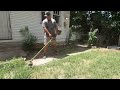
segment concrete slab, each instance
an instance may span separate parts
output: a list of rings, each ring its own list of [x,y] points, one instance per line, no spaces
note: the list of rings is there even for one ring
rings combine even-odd
[[[32,61],[33,65],[33,66],[37,66],[42,65],[54,60],[54,58],[53,57],[49,57],[45,59],[35,59]]]
[[[118,46],[109,46],[106,48],[111,49],[120,50],[120,47]]]

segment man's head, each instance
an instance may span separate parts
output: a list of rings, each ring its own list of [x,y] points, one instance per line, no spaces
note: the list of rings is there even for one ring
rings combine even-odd
[[[49,21],[51,18],[51,13],[48,11],[45,12],[45,16]]]

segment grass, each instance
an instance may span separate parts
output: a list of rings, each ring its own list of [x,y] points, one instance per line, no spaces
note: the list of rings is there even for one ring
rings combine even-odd
[[[11,60],[0,64],[0,79],[23,79],[30,78],[30,76],[29,76],[31,72],[29,67],[27,67],[25,61],[21,58],[16,59],[18,58],[16,58],[14,58]]]
[[[11,61],[3,62],[0,63],[0,78],[3,79],[120,79],[120,51],[115,50],[101,49],[92,49],[85,51],[76,55],[70,56],[68,56],[62,59],[50,62],[48,64],[31,68],[26,65],[25,61],[21,58],[13,58]]]

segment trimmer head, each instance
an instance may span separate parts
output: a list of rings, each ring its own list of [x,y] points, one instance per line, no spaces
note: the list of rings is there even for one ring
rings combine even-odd
[[[28,64],[29,66],[33,66],[33,62],[31,60]]]

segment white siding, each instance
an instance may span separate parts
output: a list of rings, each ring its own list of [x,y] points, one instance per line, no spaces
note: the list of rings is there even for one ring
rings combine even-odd
[[[10,14],[11,23],[12,33],[12,39],[15,41],[19,41],[23,39],[19,31],[21,27],[23,27],[28,26],[30,30],[31,33],[33,33],[33,35],[37,36],[39,41],[39,42],[43,43],[44,39],[43,41],[44,37],[43,38],[44,33],[42,27],[40,23],[41,23],[41,11],[11,11]],[[61,21],[60,19],[61,22],[59,28],[60,29],[62,30],[62,34],[57,37],[57,41],[65,41],[66,36],[66,32],[67,33],[65,29],[69,29],[68,28],[64,28],[64,16],[65,18],[64,14],[65,12],[68,13],[65,11],[61,11],[61,19],[60,17]]]
[[[62,31],[61,35],[57,37],[57,41],[65,41],[69,33],[69,21],[70,15],[70,11],[61,11],[61,16],[60,20],[61,18],[60,22],[61,20],[60,26],[62,27],[59,27]],[[67,24],[66,28],[65,26],[64,28],[64,22],[68,23]],[[65,19],[66,15],[68,19],[66,21]]]
[[[8,11],[0,11],[0,39],[11,39],[11,34],[9,24],[9,15]]]
[[[61,40],[59,41],[65,41],[69,34],[69,23],[70,15],[70,11],[61,11],[63,12],[61,16],[62,24],[62,36],[61,34],[58,38]],[[67,25],[66,26],[65,28],[64,23],[65,21]],[[69,19],[64,19],[67,17]]]
[[[57,38],[58,43],[59,41],[62,42],[60,41],[65,41],[65,37],[64,24],[64,15],[63,17],[64,12],[62,11],[61,10],[60,17],[60,26],[58,26],[58,29],[62,30],[62,31],[61,35],[58,35]]]
[[[42,40],[43,42],[43,31],[41,26],[40,23],[41,19],[40,21],[41,17],[40,19],[41,15],[40,17],[40,12],[38,11],[11,11],[10,15],[11,17],[10,16],[11,20],[12,34],[13,40],[14,40],[18,41],[23,39],[19,31],[20,31],[20,28],[23,27],[28,26],[30,30],[31,33],[36,36],[39,40],[40,42]]]

